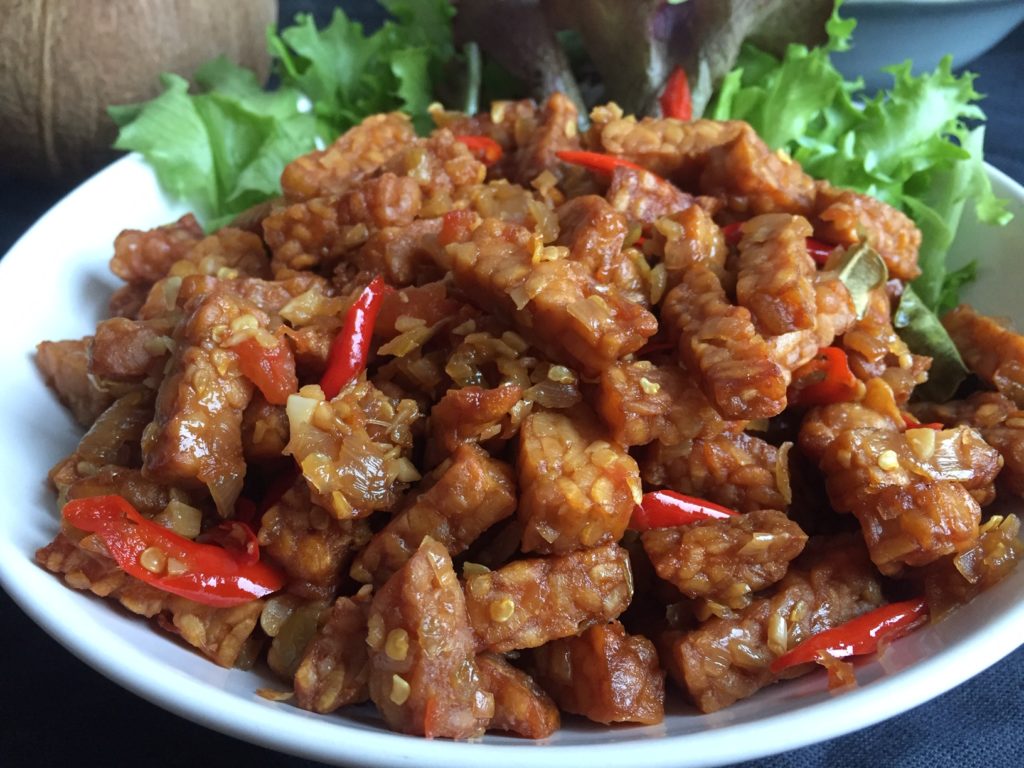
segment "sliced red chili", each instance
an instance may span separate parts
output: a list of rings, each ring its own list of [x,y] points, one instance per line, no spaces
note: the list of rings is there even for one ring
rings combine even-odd
[[[735,511],[709,501],[689,496],[670,490],[661,490],[644,494],[640,505],[635,507],[629,524],[630,529],[640,531],[685,525],[702,520],[723,519],[736,515]]]
[[[681,67],[677,66],[670,75],[659,100],[662,114],[665,117],[688,121],[692,120],[692,100],[690,88],[685,70]]]
[[[488,167],[495,164],[501,160],[503,156],[503,149],[499,143],[489,137],[478,135],[460,135],[455,137],[455,140],[467,146],[476,158]]]
[[[442,217],[442,225],[438,237],[438,243],[443,246],[456,242],[465,241],[477,219],[477,214],[470,210],[457,209],[446,212]]]
[[[721,230],[726,241],[730,245],[738,245],[742,235],[741,228],[744,222],[738,222],[740,221],[730,223],[722,227]]]
[[[366,287],[348,310],[342,328],[333,340],[328,357],[328,367],[321,380],[321,386],[327,399],[332,399],[363,371],[368,361],[374,326],[384,294],[392,290],[378,274]]]
[[[558,158],[566,163],[580,166],[597,173],[610,175],[617,168],[628,168],[639,171],[648,171],[646,169],[634,162],[615,156],[597,152],[578,150],[562,150],[555,153]]]
[[[297,391],[298,385],[294,355],[290,346],[284,337],[279,337],[276,344],[271,347],[264,346],[255,337],[251,336],[231,347],[238,357],[240,371],[260,390],[269,404],[280,405],[286,403],[289,395]]]
[[[835,246],[816,239],[812,237],[806,238],[806,244],[808,253],[818,266],[824,266],[827,262],[835,248]]]
[[[825,266],[836,246],[809,236],[806,240],[806,246],[808,253],[818,266]],[[742,237],[741,228],[744,222],[732,222],[722,227],[721,229],[727,243],[734,246],[738,245]]]
[[[124,572],[160,590],[212,606],[225,607],[243,604],[277,591],[284,586],[284,576],[272,566],[216,545],[191,541],[144,517],[122,497],[111,495],[73,500],[63,507],[63,516],[71,526],[99,536],[117,564]]]
[[[259,548],[257,536],[249,524],[240,519],[224,521],[200,535],[195,541],[205,544],[214,544],[221,547],[235,555],[242,564],[251,564],[259,561]],[[238,505],[236,501],[236,515],[238,512]]]
[[[888,642],[906,634],[924,622],[929,614],[925,599],[915,599],[882,606],[835,628],[813,635],[773,661],[770,666],[771,673],[777,674],[792,667],[812,662],[817,662],[823,657],[842,658],[873,653],[877,651],[881,642]]]
[[[912,415],[905,411],[901,411],[901,416],[906,429],[926,428],[927,429],[942,430],[946,428],[941,422],[919,423]]]
[[[794,371],[792,382],[787,393],[787,402],[792,405],[808,406],[825,405],[853,400],[859,392],[859,382],[850,369],[846,352],[838,347],[826,347],[819,350],[815,358]]]

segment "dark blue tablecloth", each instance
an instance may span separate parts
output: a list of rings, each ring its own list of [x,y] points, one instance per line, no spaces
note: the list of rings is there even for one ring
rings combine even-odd
[[[43,633],[0,590],[0,764],[7,766],[95,765],[164,768],[198,765],[310,767],[316,764],[259,748],[211,731],[163,711],[131,695],[88,668]],[[832,741],[745,764],[746,768],[881,768],[906,768],[1024,766],[1024,652],[1022,648],[974,679],[939,698],[884,723]],[[1017,180],[1024,181],[1024,111],[1020,85],[1024,70],[1024,30],[1022,26],[999,46],[970,67],[981,74],[977,87],[989,96],[984,105],[989,117],[987,158]],[[0,254],[66,190],[34,186],[0,177]],[[288,18],[296,8],[316,5],[316,0],[285,0],[282,5]],[[360,13],[368,2],[346,3]]]

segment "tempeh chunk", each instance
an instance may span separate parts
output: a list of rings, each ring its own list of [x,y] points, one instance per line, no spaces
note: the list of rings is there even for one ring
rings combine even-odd
[[[592,626],[577,636],[555,640],[537,649],[532,655],[538,679],[563,710],[584,716],[593,721],[606,724],[619,722],[654,724],[664,720],[664,673],[659,666],[658,655],[652,642],[642,635],[629,635],[618,620],[610,623]]]
[[[93,337],[86,337],[80,340],[54,341],[44,341],[36,346],[35,363],[47,384],[54,392],[62,403],[82,426],[89,427],[114,400],[114,396],[100,387],[89,375],[89,347]]]
[[[779,581],[785,574],[790,562],[803,551],[807,537],[797,524],[778,511],[763,509],[725,519],[703,521],[684,526],[654,529],[643,532],[641,538],[643,546],[659,577],[673,584],[686,596],[692,598],[705,598],[732,608],[741,608],[750,602],[751,595]]]
[[[776,679],[769,670],[771,661],[808,637],[850,620],[882,603],[881,585],[860,541],[847,537],[817,543],[796,561],[771,597],[759,598],[733,618],[713,617],[694,630],[687,632],[669,631],[659,638],[661,657],[671,677],[702,712],[714,712],[751,695]]]
[[[554,412],[533,412],[526,418],[521,429],[517,464],[521,497],[517,514],[524,528],[522,546],[523,552],[559,553],[618,541],[624,533],[634,506],[640,502],[641,492],[639,473],[636,463],[622,448],[611,442],[595,424],[596,418],[586,410],[570,414]]]
[[[408,734],[464,739],[481,735],[494,713],[494,698],[485,690],[476,668],[473,635],[467,620],[465,599],[445,547],[427,537],[417,551],[374,596],[368,617],[369,675],[370,696],[391,728]]]
[[[770,349],[755,328],[749,310],[730,304],[719,278],[706,263],[695,263],[683,272],[678,283],[665,297],[662,312],[662,322],[670,337],[677,340],[680,359],[688,369],[699,374],[702,388],[723,416],[732,419],[767,418],[781,413],[786,404],[787,376],[773,358]]]
[[[816,185],[815,213],[815,233],[826,242],[847,246],[864,241],[878,252],[886,263],[890,276],[908,282],[921,274],[917,263],[922,234],[911,219],[900,211],[876,198],[849,190],[832,187],[826,182],[819,181]]]
[[[983,315],[967,305],[962,305],[944,315],[942,322],[968,367],[977,375],[1015,402],[1018,407],[1024,407],[1024,337],[1010,329],[994,318]]]
[[[459,447],[451,458],[435,470],[433,477],[425,481],[429,486],[372,538],[351,567],[353,578],[380,586],[409,559],[427,535],[442,544],[452,556],[462,553],[490,526],[511,515],[516,506],[515,483],[512,469],[505,463],[491,458],[481,449],[472,444]]]
[[[321,713],[328,713],[346,705],[366,701],[369,697],[368,683],[369,663],[367,643],[367,604],[342,596],[336,600],[329,611],[325,622],[306,647],[294,677],[296,702],[301,708]]]
[[[513,666],[500,655],[484,652],[476,657],[476,663],[484,688],[494,696],[494,716],[488,726],[488,730],[504,731],[532,739],[542,739],[549,736],[560,727],[560,711],[549,695],[525,672]]]
[[[175,333],[176,348],[172,371],[160,384],[154,418],[143,436],[144,471],[148,477],[189,488],[208,486],[222,516],[229,515],[241,488],[246,469],[242,449],[241,429],[242,415],[252,396],[253,386],[239,369],[237,357],[226,345],[230,341],[232,324],[251,317],[260,327],[266,327],[269,318],[254,305],[233,293],[229,287],[219,285],[210,292],[193,297],[185,306],[185,316]]]
[[[36,561],[49,570],[63,575],[67,584],[76,589],[87,589],[99,596],[116,599],[127,610],[149,618],[166,612],[176,632],[188,643],[220,665],[229,668],[233,666],[256,625],[263,608],[263,600],[258,600],[227,608],[219,608],[202,604],[158,590],[126,574],[106,555],[104,545],[92,534],[76,543],[65,533],[59,533],[55,540],[36,553]]]
[[[785,214],[766,214],[747,221],[741,227],[739,273],[736,288],[737,302],[751,311],[756,325],[763,334],[776,335],[814,327],[817,310],[813,279],[816,273],[814,262],[807,253],[806,240],[813,230],[804,218]]]
[[[486,311],[497,312],[512,320],[527,339],[557,360],[595,375],[617,359],[640,348],[657,329],[657,321],[648,311],[626,300],[613,286],[601,287],[580,263],[563,259],[534,262],[534,251],[541,245],[528,230],[496,219],[487,219],[473,233],[469,242],[450,244],[447,251],[455,281],[466,292],[469,299]]]
[[[281,185],[287,199],[292,202],[341,193],[380,167],[406,144],[415,138],[415,132],[408,116],[398,112],[373,115],[343,134],[329,147],[300,156],[286,166],[281,177]]]
[[[519,649],[536,647],[557,638],[570,636],[593,624],[614,619],[628,606],[632,596],[632,576],[627,551],[611,544],[557,556],[515,561],[497,570],[470,576],[465,583],[466,604],[479,649],[502,653]]]

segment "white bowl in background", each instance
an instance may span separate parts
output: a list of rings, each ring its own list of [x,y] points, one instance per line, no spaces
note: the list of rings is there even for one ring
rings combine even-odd
[[[1024,20],[1024,0],[845,0],[841,10],[843,16],[855,18],[858,23],[853,35],[853,47],[848,52],[832,54],[833,62],[848,80],[862,76],[870,92],[890,85],[893,79],[882,68],[909,59],[913,61],[915,73],[933,70],[945,54],[952,54],[954,67],[962,67],[992,48]]]

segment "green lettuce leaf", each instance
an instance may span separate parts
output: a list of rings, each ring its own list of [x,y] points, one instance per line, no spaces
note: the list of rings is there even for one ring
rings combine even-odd
[[[109,113],[121,129],[115,147],[140,152],[153,167],[163,188],[172,196],[187,200],[208,230],[223,225],[245,209],[280,193],[280,176],[286,164],[299,155],[330,143],[337,135],[371,114],[403,108],[422,132],[429,128],[428,108],[442,67],[454,57],[451,28],[452,4],[446,0],[384,0],[383,4],[396,17],[370,35],[338,9],[325,29],[318,30],[309,14],[296,16],[295,24],[280,31],[268,30],[267,41],[280,78],[277,89],[266,91],[254,73],[221,58],[209,62],[196,73],[194,87],[178,75],[163,75],[164,93],[147,103],[111,107]]]
[[[188,82],[177,75],[165,74],[160,79],[165,90],[162,94],[144,105],[130,105],[111,110],[111,116],[121,126],[114,148],[141,152],[153,168],[161,185],[171,196],[188,199],[198,210],[199,214],[208,214],[217,209],[218,193],[214,158],[206,127],[188,92]]]

